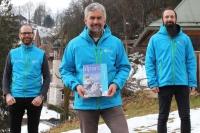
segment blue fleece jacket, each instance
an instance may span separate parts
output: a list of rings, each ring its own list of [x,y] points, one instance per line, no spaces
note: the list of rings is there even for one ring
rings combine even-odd
[[[110,28],[106,25],[102,36],[96,45],[92,38],[91,38],[89,34],[88,28],[86,26],[80,35],[70,41],[65,50],[60,67],[60,73],[63,81],[66,86],[75,92],[75,96],[74,109],[87,109],[91,110],[108,108],[121,105],[122,104],[120,92],[124,85],[129,74],[130,69],[130,65],[125,51],[121,40],[111,34]],[[89,98],[83,99],[85,98],[80,97],[75,89],[78,84],[83,84],[83,65],[90,64],[97,64],[102,63],[107,65],[108,75],[108,84],[115,83],[118,87],[116,94],[112,97],[107,97]]]
[[[180,31],[176,37],[172,38],[168,35],[167,31],[165,26],[161,26],[159,31],[151,37],[147,48],[146,55],[145,63],[146,73],[148,81],[148,85],[150,88],[155,87],[160,87],[170,85],[185,85],[191,87],[197,87],[196,70],[197,70],[196,63],[196,58],[192,44],[190,39],[186,34],[181,31]]]

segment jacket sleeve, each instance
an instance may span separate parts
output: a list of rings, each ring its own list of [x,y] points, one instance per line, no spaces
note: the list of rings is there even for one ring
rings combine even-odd
[[[187,47],[188,46],[186,50],[186,64],[188,75],[188,81],[189,87],[197,87],[197,66],[195,53],[193,48],[192,43],[189,37],[188,38],[188,43]]]
[[[63,81],[65,86],[68,88],[69,88],[74,91],[76,87],[76,86],[80,84],[74,75],[76,71],[75,67],[75,63],[73,50],[69,43],[67,47],[65,48],[64,55],[63,55],[59,70],[62,80]]]
[[[122,89],[129,75],[130,69],[130,65],[127,55],[123,46],[122,42],[121,42],[117,50],[119,51],[117,51],[118,53],[117,52],[116,62],[117,74],[115,76],[114,80],[112,82],[116,84],[120,90],[121,89]]]
[[[46,97],[48,89],[49,89],[50,79],[50,74],[49,70],[48,61],[46,55],[47,54],[44,54],[42,68],[43,82],[41,93],[41,95],[45,96]]]
[[[11,83],[12,69],[11,61],[10,52],[7,57],[4,70],[3,75],[2,84],[3,94],[4,96],[9,93],[10,93],[10,85]]]
[[[154,87],[158,87],[158,83],[156,73],[156,56],[155,51],[153,45],[153,38],[151,38],[147,47],[145,61],[145,66],[147,79],[148,85],[150,88]]]

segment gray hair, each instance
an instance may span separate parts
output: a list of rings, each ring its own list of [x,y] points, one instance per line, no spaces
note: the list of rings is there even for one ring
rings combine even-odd
[[[102,4],[95,2],[96,3],[92,3],[87,6],[84,11],[84,13],[85,19],[87,17],[89,12],[97,11],[97,10],[102,12],[104,17],[106,18],[106,12],[105,8]]]

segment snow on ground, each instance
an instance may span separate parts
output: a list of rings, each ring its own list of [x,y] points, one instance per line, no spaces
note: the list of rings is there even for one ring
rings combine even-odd
[[[144,65],[138,65],[138,68],[136,72],[132,77],[132,78],[139,79],[145,79],[146,78],[146,74],[145,67]]]
[[[138,117],[134,117],[127,120],[128,124],[129,130],[130,133],[135,133],[146,132],[154,130],[156,131],[157,125],[157,120],[158,114],[149,114],[151,115],[147,115]],[[175,111],[170,113],[168,123],[168,132],[172,133],[172,132],[176,133],[180,133],[180,121],[177,110]],[[200,115],[200,108],[196,109],[191,109],[191,131],[192,129],[191,133],[200,133],[200,121],[199,123]],[[99,127],[98,133],[110,133],[110,131],[106,125],[104,124],[100,124]],[[80,133],[80,130],[78,129],[74,130],[73,130],[66,132],[62,132],[65,133]]]
[[[46,119],[47,120],[52,118],[59,119],[60,119],[60,114],[52,110],[46,109],[48,108],[44,106],[42,110],[40,119],[42,120]]]
[[[146,77],[147,79],[146,75],[145,66],[143,65],[138,65],[138,68],[136,72],[132,77],[133,78],[137,79],[135,80],[140,80],[140,86],[147,86],[147,81]]]
[[[41,113],[40,119],[43,120],[48,120],[52,118],[59,119],[60,119],[60,114],[52,110],[47,109],[47,107],[45,106],[43,106]],[[26,113],[23,118],[27,118],[27,117]]]
[[[40,120],[48,120],[52,118],[59,119],[60,119],[60,114],[52,110],[47,109],[47,107],[43,106],[40,118]],[[45,122],[41,121],[39,125],[39,132],[46,131],[48,131],[52,126],[52,124],[49,124]],[[21,133],[28,133],[27,130],[27,125],[23,125],[25,126],[22,126],[21,131]],[[23,118],[27,118],[27,117],[26,113]]]

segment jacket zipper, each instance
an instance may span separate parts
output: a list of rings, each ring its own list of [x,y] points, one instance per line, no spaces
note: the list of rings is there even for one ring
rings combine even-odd
[[[27,62],[27,52],[25,47],[24,49],[24,61],[25,59],[24,66],[24,82],[26,80],[26,76]],[[26,94],[25,96],[25,91],[26,83],[27,82],[23,83],[23,93],[25,99]]]
[[[102,49],[100,49],[102,48],[98,49],[99,42],[102,40],[100,39],[98,43],[96,44],[98,45],[94,44],[93,44],[95,48],[95,60],[96,64],[98,64],[102,63]],[[100,99],[98,96],[96,99],[96,105],[97,109],[100,109]]]
[[[175,67],[175,51],[176,45],[175,40],[172,40],[172,77],[173,85],[175,85],[175,70],[174,65]]]
[[[25,95],[27,84],[26,86],[26,81],[28,73],[28,70],[30,66],[28,65],[30,65],[30,61],[28,55],[28,50],[29,49],[25,48],[25,64],[24,77],[24,82],[25,80],[24,87],[24,97],[26,97],[26,95]]]

